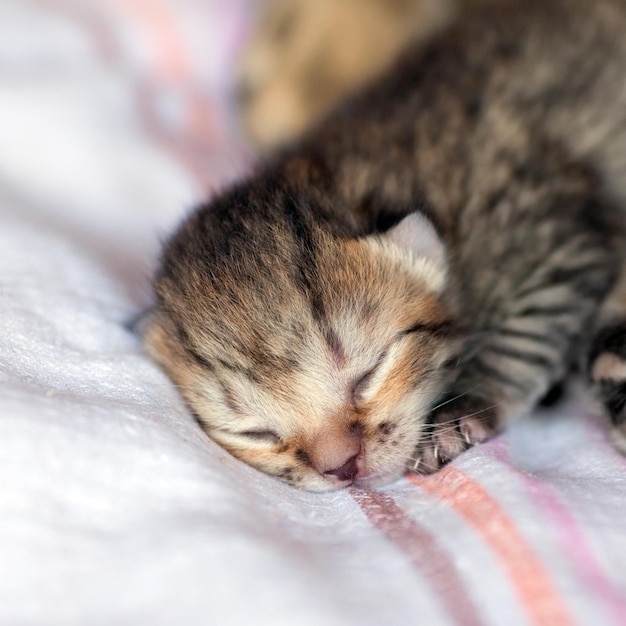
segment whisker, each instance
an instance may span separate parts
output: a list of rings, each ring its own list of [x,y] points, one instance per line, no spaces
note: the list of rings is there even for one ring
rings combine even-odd
[[[485,407],[472,413],[465,414],[458,417],[454,417],[448,420],[432,424],[427,424],[424,433],[427,436],[435,434],[439,435],[458,430],[458,422],[463,419],[476,416],[491,410],[492,409],[497,408],[502,405],[498,403],[487,407]],[[483,418],[477,418],[480,423],[484,419],[486,422],[487,417]]]
[[[493,404],[493,405],[486,407],[475,412],[468,414],[464,415],[459,419],[463,419],[477,415],[498,407],[502,405],[498,404]]]
[[[445,405],[456,400],[465,396],[471,393],[484,384],[482,381],[470,389],[461,393],[456,396],[446,400],[437,405],[433,407],[429,410],[431,413]]]

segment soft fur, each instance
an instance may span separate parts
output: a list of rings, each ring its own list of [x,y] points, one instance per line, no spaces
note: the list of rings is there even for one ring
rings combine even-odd
[[[586,358],[600,312],[623,263],[623,205],[626,199],[626,4],[621,0],[527,0],[517,6],[487,8],[469,16],[424,51],[407,52],[394,71],[334,113],[302,141],[190,216],[166,245],[156,283],[158,304],[146,331],[146,346],[176,382],[208,434],[245,462],[306,489],[325,490],[352,484],[377,485],[399,476],[406,469],[432,471],[532,407],[575,364]]]
[[[268,0],[263,3],[258,22],[241,62],[238,87],[241,118],[246,135],[259,149],[270,150],[287,143],[319,120],[350,92],[377,76],[387,69],[409,42],[423,42],[452,19],[457,13],[457,0]]]

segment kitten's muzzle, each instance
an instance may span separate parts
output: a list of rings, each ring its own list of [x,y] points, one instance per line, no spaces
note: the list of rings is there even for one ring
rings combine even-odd
[[[321,474],[331,480],[340,482],[353,481],[358,478],[362,463],[362,436],[360,430],[339,427],[333,430],[328,429],[320,433],[314,438],[309,447],[308,453],[312,466]]]
[[[324,475],[334,476],[341,481],[354,481],[357,477],[359,470],[357,462],[358,453],[356,454],[340,467],[336,469],[324,472]]]

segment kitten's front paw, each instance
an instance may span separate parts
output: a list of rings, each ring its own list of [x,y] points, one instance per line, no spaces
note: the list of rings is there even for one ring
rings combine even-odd
[[[497,416],[495,406],[486,406],[485,401],[469,396],[462,396],[443,403],[432,413],[424,430],[421,440],[409,465],[409,470],[417,473],[426,474],[434,472],[454,459],[467,449],[478,443],[482,443],[496,434]]]
[[[595,337],[590,361],[589,374],[597,394],[605,407],[614,427],[613,435],[616,445],[621,451],[626,453],[626,322],[621,323],[604,329]]]

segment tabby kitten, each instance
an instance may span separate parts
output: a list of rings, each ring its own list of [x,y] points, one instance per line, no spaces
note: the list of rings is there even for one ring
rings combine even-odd
[[[407,469],[432,472],[475,443],[483,441],[529,409],[591,349],[591,372],[622,434],[626,384],[626,334],[618,290],[607,323],[592,346],[593,329],[602,322],[598,310],[612,288],[623,261],[623,206],[626,201],[626,4],[621,0],[526,0],[517,7],[483,9],[446,33],[422,53],[409,52],[388,76],[340,108],[299,143],[189,216],[165,246],[156,281],[157,305],[144,336],[148,349],[174,380],[208,434],[230,452],[252,466],[302,488],[322,491],[351,485],[376,486],[395,479]]]

